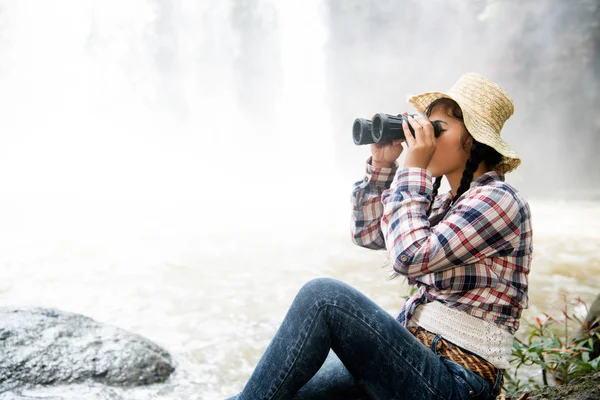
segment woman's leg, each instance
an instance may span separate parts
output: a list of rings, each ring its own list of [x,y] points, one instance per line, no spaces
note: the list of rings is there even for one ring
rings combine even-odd
[[[318,371],[296,394],[292,400],[369,400],[365,393],[359,388],[352,376],[334,352],[330,351],[326,360]]]
[[[359,388],[352,376],[334,352],[330,351],[324,363],[315,375],[294,395],[293,400],[369,400],[365,393]],[[237,400],[236,396],[226,400]]]
[[[304,285],[295,298],[282,323],[237,399],[244,400],[291,399],[319,370],[332,348],[361,389],[371,399],[451,399],[454,395],[455,380],[438,355],[426,348],[388,313],[356,289],[335,279],[321,278],[310,281]]]

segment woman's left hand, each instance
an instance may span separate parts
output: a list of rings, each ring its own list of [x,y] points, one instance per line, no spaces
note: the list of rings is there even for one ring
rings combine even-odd
[[[409,129],[407,122],[403,120],[403,128],[408,148],[406,154],[404,168],[413,167],[425,169],[428,165],[435,152],[436,146],[433,126],[427,117],[421,115],[414,118],[408,115],[408,120],[415,132],[414,136]]]

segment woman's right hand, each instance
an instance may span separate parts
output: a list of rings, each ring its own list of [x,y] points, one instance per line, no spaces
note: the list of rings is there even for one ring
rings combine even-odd
[[[405,141],[402,139],[398,139],[391,142],[383,143],[374,143],[370,145],[371,150],[372,154],[372,165],[376,167],[382,167],[389,168],[393,166],[394,162],[398,159],[401,154],[403,150],[402,142]],[[408,115],[408,113],[404,111],[403,115]]]

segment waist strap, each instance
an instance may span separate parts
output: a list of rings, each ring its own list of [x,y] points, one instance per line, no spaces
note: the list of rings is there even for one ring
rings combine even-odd
[[[500,373],[503,374],[503,370],[499,369],[484,359],[442,338],[436,344],[436,351],[439,355],[448,359],[479,375],[490,384],[492,388],[496,387],[496,379]],[[411,326],[408,329],[416,338],[428,348],[431,349],[433,340],[437,335],[419,327]],[[496,395],[499,394],[503,383],[503,375],[499,383]]]

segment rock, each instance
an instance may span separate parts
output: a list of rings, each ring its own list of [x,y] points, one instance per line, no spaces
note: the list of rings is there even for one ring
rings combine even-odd
[[[12,308],[0,308],[0,393],[20,387],[30,387],[36,385],[67,385],[89,381],[93,381],[112,386],[129,387],[164,382],[174,370],[170,354],[162,348],[137,334],[130,333],[115,327],[99,323],[85,316],[53,309],[33,308],[22,309]]]
[[[539,390],[529,392],[529,399],[559,400],[600,400],[600,390],[598,390],[598,386],[600,383],[600,379],[597,374],[588,374],[575,379],[567,384],[562,385],[545,387]],[[509,399],[518,399],[525,394],[523,393],[518,393],[506,398]]]

